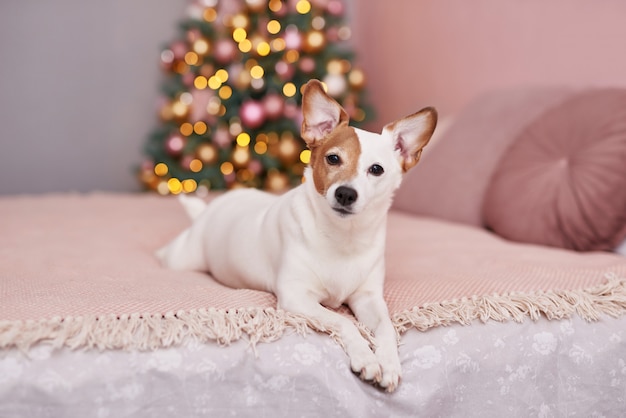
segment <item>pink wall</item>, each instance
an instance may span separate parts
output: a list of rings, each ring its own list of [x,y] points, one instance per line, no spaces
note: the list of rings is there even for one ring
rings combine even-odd
[[[500,87],[537,84],[596,85],[626,85],[626,2],[618,0],[591,1],[587,0],[443,0],[390,0],[392,1],[353,2],[353,42],[358,53],[358,61],[367,73],[370,97],[378,109],[378,118],[371,126],[379,127],[386,122],[413,112],[426,105],[435,105],[443,115],[457,111],[478,93]]]

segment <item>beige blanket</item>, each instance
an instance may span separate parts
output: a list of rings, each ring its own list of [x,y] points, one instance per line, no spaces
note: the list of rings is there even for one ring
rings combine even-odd
[[[274,296],[264,292],[232,289],[222,286],[203,273],[169,271],[160,267],[152,253],[187,226],[189,221],[176,200],[152,195],[65,194],[59,195],[0,197],[0,347],[26,347],[45,341],[59,346],[146,349],[173,345],[190,338],[228,343],[246,335],[252,342],[276,340],[286,331],[320,327],[304,318],[276,310]],[[577,314],[588,320],[599,318],[602,314],[617,316],[626,312],[626,257],[607,253],[577,253],[556,249],[507,242],[486,231],[466,226],[391,212],[389,219],[385,297],[399,333],[413,327],[421,330],[453,322],[470,323],[473,319],[519,320],[544,314],[549,318],[559,318]],[[246,254],[241,254],[241,261],[246,263]]]

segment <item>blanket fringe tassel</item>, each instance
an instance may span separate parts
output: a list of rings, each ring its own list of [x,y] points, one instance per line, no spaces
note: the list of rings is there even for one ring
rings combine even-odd
[[[209,309],[169,312],[164,315],[140,314],[70,317],[41,320],[12,321],[0,320],[0,348],[15,348],[26,350],[34,344],[46,343],[56,347],[109,349],[150,350],[182,344],[191,339],[202,342],[215,342],[222,345],[227,345],[244,337],[248,339],[253,348],[258,342],[273,342],[289,331],[304,335],[311,329],[328,333],[341,343],[337,334],[308,318],[276,309],[249,308],[225,310]],[[392,315],[392,320],[399,335],[413,328],[423,331],[433,327],[458,323],[467,325],[476,319],[485,322],[489,320],[522,322],[526,317],[536,321],[542,315],[550,319],[563,319],[576,314],[588,321],[598,320],[602,315],[617,317],[626,312],[626,279],[608,274],[606,283],[586,289],[524,293],[515,292],[499,295],[478,296],[438,303],[431,303]]]

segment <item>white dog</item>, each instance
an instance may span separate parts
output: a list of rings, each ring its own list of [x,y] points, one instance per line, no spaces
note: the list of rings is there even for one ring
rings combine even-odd
[[[401,374],[396,335],[383,296],[385,239],[387,214],[395,191],[401,183],[402,175],[417,163],[435,128],[437,115],[433,108],[426,108],[412,115],[385,126],[381,135],[350,127],[346,111],[326,93],[320,81],[312,80],[303,89],[303,120],[301,134],[311,152],[310,165],[305,169],[305,183],[282,195],[275,195],[251,189],[231,191],[215,199],[207,206],[199,199],[187,199],[187,211],[194,220],[193,225],[157,253],[168,268],[208,271],[215,279],[230,287],[254,289],[272,292],[276,295],[279,308],[311,318],[338,334],[351,361],[351,368],[365,380],[374,381],[391,393],[398,386]],[[327,308],[336,308],[346,303],[360,322],[374,333],[376,346],[373,351],[350,319]]]

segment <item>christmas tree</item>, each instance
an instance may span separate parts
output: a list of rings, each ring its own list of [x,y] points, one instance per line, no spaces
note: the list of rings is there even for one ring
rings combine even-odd
[[[165,75],[159,125],[151,135],[146,146],[147,159],[141,166],[140,177],[144,187],[166,194],[248,186],[277,191],[299,184],[310,154],[300,138],[301,112],[301,87],[311,78],[323,80],[329,94],[342,104],[355,126],[368,119],[372,112],[363,101],[365,81],[363,72],[352,64],[353,55],[346,42],[350,37],[350,30],[344,21],[344,4],[339,0],[196,0],[189,5],[188,16],[181,24],[181,36],[162,50],[161,62]]]

